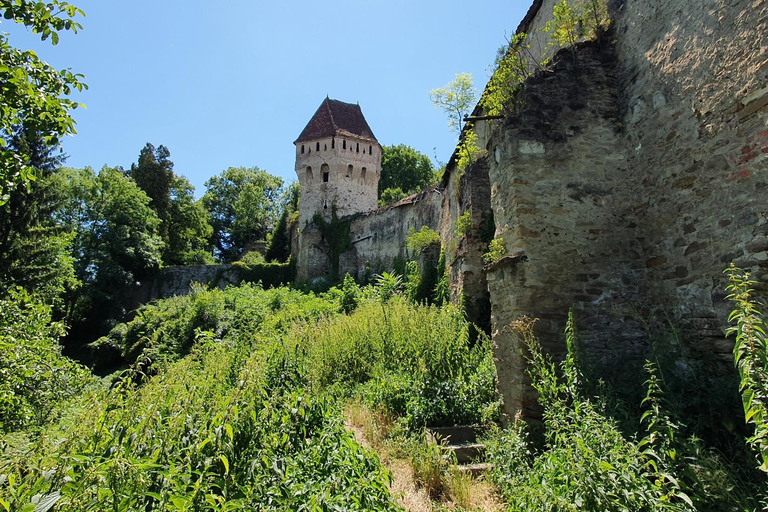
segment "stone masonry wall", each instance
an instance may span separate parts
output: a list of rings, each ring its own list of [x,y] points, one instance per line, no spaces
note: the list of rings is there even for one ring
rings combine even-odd
[[[623,143],[617,127],[618,115],[614,56],[609,47],[590,44],[581,46],[575,63],[570,53],[561,53],[552,70],[527,80],[519,113],[505,120],[491,140],[490,172],[492,205],[496,224],[496,236],[505,240],[507,256],[487,270],[500,390],[504,397],[506,413],[513,415],[522,410],[527,417],[535,414],[535,395],[529,387],[522,343],[508,326],[525,315],[538,319],[534,328],[544,349],[558,356],[565,350],[562,334],[569,308],[576,308],[575,316],[584,328],[581,337],[596,358],[619,360],[635,349],[632,342],[639,337],[637,324],[626,309],[634,302],[644,302],[645,268],[643,250],[631,205],[632,191]]]
[[[723,337],[730,305],[724,300],[726,280],[722,270],[732,261],[742,268],[750,269],[764,284],[768,279],[768,109],[768,2],[761,0],[705,0],[694,2],[636,0],[614,4],[619,62],[618,75],[626,137],[627,160],[637,194],[634,204],[640,223],[647,227],[643,242],[654,302],[660,303],[678,326],[686,330],[693,350],[715,353],[724,360],[731,361],[732,342]]]
[[[610,45],[581,44],[574,64],[570,53],[561,53],[553,68],[526,81],[521,110],[503,122],[496,122],[489,138],[491,193],[497,235],[505,239],[509,254],[488,271],[500,384],[508,413],[535,414],[534,396],[527,384],[521,343],[506,326],[523,315],[539,318],[535,328],[546,350],[557,355],[564,351],[563,330],[569,307],[573,307],[580,338],[590,356],[620,370],[625,359],[646,353],[649,326],[657,313],[679,330],[691,357],[730,360],[731,342],[724,337],[728,308],[723,270],[730,261],[755,273],[765,290],[768,279],[768,110],[767,1],[616,0],[609,2],[613,23]],[[536,2],[524,28],[531,30],[543,26],[551,15],[553,1]],[[733,372],[725,363],[721,371]]]

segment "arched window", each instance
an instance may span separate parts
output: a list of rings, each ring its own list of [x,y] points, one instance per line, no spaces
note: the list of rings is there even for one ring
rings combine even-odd
[[[306,168],[306,177],[308,181],[312,181],[313,179],[313,173],[311,165]]]
[[[347,169],[347,173],[346,176],[347,178],[351,178],[353,174],[353,165],[349,165]]]
[[[372,153],[372,145],[369,145],[368,154],[371,155]]]
[[[320,144],[318,141],[316,144],[316,151],[319,151],[320,149]]]
[[[322,164],[321,167],[322,177],[322,181],[325,183],[329,182],[329,177],[330,173],[329,170],[329,166],[326,164]]]
[[[356,151],[358,154],[360,150],[359,149],[359,143],[356,143]]]
[[[346,149],[346,140],[343,140],[343,149]]]
[[[360,179],[361,179],[360,183],[364,185],[365,181],[367,170],[364,166],[361,170]]]
[[[301,145],[301,153],[303,154],[305,152],[305,148],[304,145]]]

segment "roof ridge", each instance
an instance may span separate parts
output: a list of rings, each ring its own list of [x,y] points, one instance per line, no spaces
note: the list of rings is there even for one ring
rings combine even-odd
[[[333,111],[330,106],[330,99],[328,95],[326,98],[325,104],[333,127],[336,132],[340,131],[340,130],[335,120],[333,115]]]

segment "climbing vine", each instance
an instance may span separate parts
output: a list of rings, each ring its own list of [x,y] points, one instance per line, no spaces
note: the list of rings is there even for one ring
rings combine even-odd
[[[314,214],[313,221],[323,238],[328,244],[330,252],[329,257],[331,265],[331,279],[336,282],[339,278],[339,263],[341,254],[348,250],[352,247],[350,237],[350,223],[348,220],[338,219],[336,205],[332,206],[332,213],[330,221],[326,221],[319,212]]]

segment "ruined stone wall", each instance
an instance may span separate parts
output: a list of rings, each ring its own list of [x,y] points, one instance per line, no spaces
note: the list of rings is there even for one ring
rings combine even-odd
[[[732,343],[723,337],[729,306],[724,300],[726,280],[721,271],[731,262],[753,271],[764,283],[768,278],[768,217],[768,109],[768,3],[763,0],[704,0],[695,2],[634,0],[614,4],[619,62],[618,75],[626,137],[627,163],[638,191],[634,203],[647,234],[643,241],[654,292],[652,299],[666,309],[670,317],[694,339],[693,350],[715,352],[729,361]]]
[[[232,265],[224,264],[219,265],[172,266],[162,269],[155,278],[150,281],[142,283],[137,287],[129,301],[128,309],[134,309],[143,304],[159,299],[169,298],[178,295],[188,295],[194,282],[205,285],[213,285],[223,288],[230,284],[237,285],[240,281],[240,275]]]
[[[576,54],[561,53],[554,67],[527,80],[518,112],[493,127],[488,143],[492,203],[498,236],[504,238],[509,254],[488,270],[501,392],[505,395],[507,413],[531,413],[534,398],[527,385],[520,342],[506,326],[525,314],[539,318],[535,328],[546,350],[558,355],[565,349],[562,333],[570,306],[588,355],[615,369],[622,368],[622,359],[644,355],[655,314],[680,331],[692,358],[714,355],[728,361],[732,344],[724,335],[727,322],[723,270],[730,261],[752,270],[764,283],[768,278],[768,185],[766,180],[768,137],[768,59],[766,55],[768,8],[765,1],[618,0],[609,2],[614,26],[606,45],[582,44]],[[553,1],[545,0],[526,22],[529,30],[543,26],[551,15]]]
[[[574,62],[571,54],[562,54],[551,70],[527,80],[519,111],[501,123],[492,142],[490,161],[491,199],[498,238],[503,238],[508,254],[488,270],[499,382],[508,414],[522,410],[530,416],[536,400],[528,385],[522,342],[508,326],[525,315],[538,319],[534,329],[545,350],[558,356],[564,349],[562,334],[569,308],[574,307],[582,338],[594,357],[610,361],[628,357],[639,330],[628,309],[635,303],[644,303],[645,264],[639,226],[634,219],[631,184],[618,119],[614,56],[609,46],[582,45]]]
[[[351,222],[350,233],[351,250],[342,255],[341,267],[344,272],[348,272],[360,280],[364,277],[366,265],[375,273],[392,270],[396,258],[404,259],[406,255],[405,241],[410,230],[419,231],[423,225],[437,231],[443,199],[443,192],[435,187],[398,203],[388,208],[358,216]]]

